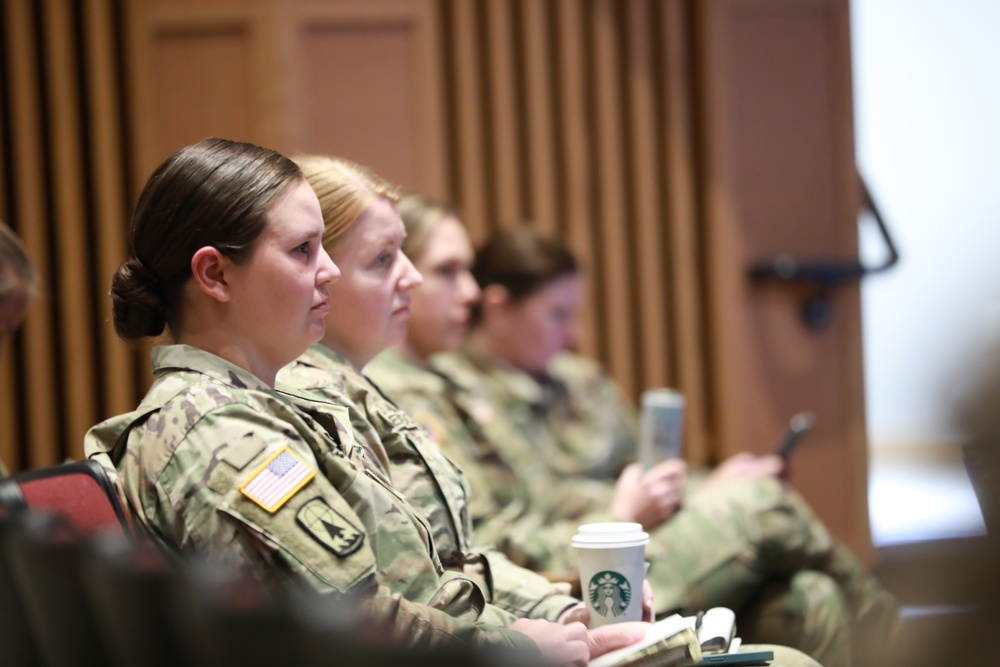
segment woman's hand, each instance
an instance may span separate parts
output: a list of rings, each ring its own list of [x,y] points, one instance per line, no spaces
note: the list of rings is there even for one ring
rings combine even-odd
[[[671,459],[660,463],[644,473],[638,464],[631,464],[623,470],[616,485],[610,509],[612,515],[620,520],[639,522],[645,530],[650,530],[660,525],[667,520],[675,513],[684,497],[686,477],[686,463],[679,459]]]
[[[642,622],[626,622],[606,625],[591,630],[588,634],[588,641],[590,652],[590,660],[607,652],[628,646],[642,640],[652,626],[648,623]]]
[[[562,624],[568,624],[576,622],[580,622],[589,627],[590,619],[590,613],[583,602],[580,602],[575,605],[564,610],[557,617],[556,622]]]
[[[613,637],[597,641],[593,640],[584,624],[577,622],[564,625],[540,619],[519,619],[510,625],[509,629],[518,631],[530,637],[538,647],[546,660],[556,665],[586,665],[591,657],[592,646],[602,646],[602,642],[612,642],[617,640]]]

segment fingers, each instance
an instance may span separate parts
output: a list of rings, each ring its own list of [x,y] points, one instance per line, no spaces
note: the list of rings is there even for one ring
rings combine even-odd
[[[556,665],[586,665],[591,656],[591,640],[586,626],[578,622],[562,625],[538,619],[517,619],[509,628],[526,634],[534,641],[545,658]]]
[[[591,630],[588,635],[589,649],[591,659],[613,650],[634,644],[644,638],[648,630],[652,627],[649,623],[641,622],[627,622],[607,625]]]
[[[655,620],[655,614],[653,604],[653,590],[648,580],[643,580],[643,621],[652,622]]]
[[[557,622],[563,624],[568,624],[577,622],[582,623],[589,627],[590,621],[590,613],[582,601],[576,605],[567,609],[559,615]]]

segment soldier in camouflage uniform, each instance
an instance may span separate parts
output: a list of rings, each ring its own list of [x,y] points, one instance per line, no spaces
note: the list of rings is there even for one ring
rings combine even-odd
[[[360,600],[363,614],[386,629],[385,635],[409,645],[439,646],[453,643],[538,649],[552,661],[585,663],[588,657],[637,640],[647,627],[639,623],[608,633],[588,632],[583,625],[520,619],[488,604],[475,581],[442,567],[427,521],[392,487],[385,454],[354,435],[344,407],[318,402],[314,396],[274,390],[276,373],[323,336],[329,286],[340,274],[320,242],[324,224],[316,197],[295,164],[275,152],[250,145],[210,138],[176,152],[157,169],[142,192],[132,222],[133,255],[116,271],[112,286],[114,325],[126,340],[161,334],[167,326],[176,344],[156,348],[153,354],[154,384],[136,411],[107,420],[87,432],[85,453],[113,468],[131,514],[147,534],[171,552],[199,552],[249,570],[266,583],[303,582],[322,592]]]
[[[472,528],[468,507],[472,494],[462,470],[445,456],[438,445],[429,439],[425,430],[387,398],[342,356],[320,343],[279,373],[277,383],[346,407],[353,432],[372,449],[385,450],[393,484],[428,521],[439,557],[445,568],[465,573],[479,583],[490,603],[522,618],[543,618],[557,622],[578,618],[582,604],[540,575],[514,564],[496,548],[477,549],[471,544]]]
[[[0,352],[7,337],[13,334],[25,318],[29,301],[37,286],[37,274],[20,241],[11,229],[0,220]],[[5,477],[10,473],[0,460],[0,477]]]
[[[570,539],[580,523],[621,518],[613,513],[614,485],[602,480],[634,456],[634,411],[615,384],[594,364],[568,354],[557,355],[547,375],[529,374],[481,355],[470,361],[472,354],[437,356],[433,370],[414,362],[403,346],[381,356],[367,369],[390,396],[428,427],[448,454],[464,467],[477,492],[471,507],[478,538],[495,543],[514,560],[531,568],[566,572],[576,569]],[[850,618],[881,619],[878,631],[893,627],[895,605],[847,551],[835,544],[801,499],[770,477],[710,485],[711,491],[687,496],[684,509],[654,531],[649,553],[654,564],[650,572],[659,612],[723,605],[741,610],[741,629],[750,637],[799,646],[827,664],[850,664]],[[741,456],[727,465],[717,481],[749,471],[759,474],[765,466]],[[415,302],[409,337],[417,337],[419,304]]]

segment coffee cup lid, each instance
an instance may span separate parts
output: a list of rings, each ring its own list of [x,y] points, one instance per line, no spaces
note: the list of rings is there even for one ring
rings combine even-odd
[[[642,530],[641,524],[626,522],[608,522],[581,525],[572,540],[572,546],[582,548],[611,548],[641,546],[649,543],[649,535]]]

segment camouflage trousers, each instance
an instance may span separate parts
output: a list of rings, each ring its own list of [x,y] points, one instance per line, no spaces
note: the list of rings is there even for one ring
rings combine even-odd
[[[865,639],[870,636],[882,638],[878,645],[888,646],[898,618],[897,604],[849,550],[835,542],[807,505],[797,494],[772,477],[735,481],[705,493],[694,493],[672,519],[653,531],[647,553],[651,565],[648,576],[654,590],[658,614],[676,610],[686,613],[723,605],[737,611],[739,634],[747,641],[783,644],[806,652],[826,667],[842,667],[879,662],[859,653],[874,650]]]

